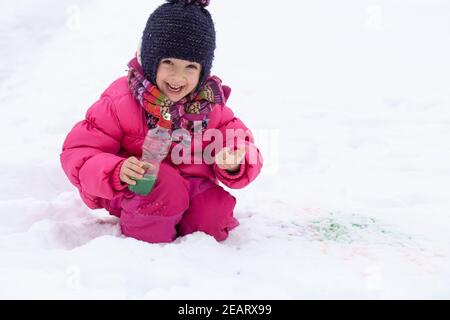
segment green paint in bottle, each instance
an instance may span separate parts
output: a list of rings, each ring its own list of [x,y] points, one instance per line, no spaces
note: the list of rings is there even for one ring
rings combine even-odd
[[[134,179],[132,179],[136,181],[136,185],[129,185],[129,190],[137,194],[145,196],[149,194],[153,188],[154,185],[157,177],[153,175],[149,176],[144,176],[144,178],[138,180]]]

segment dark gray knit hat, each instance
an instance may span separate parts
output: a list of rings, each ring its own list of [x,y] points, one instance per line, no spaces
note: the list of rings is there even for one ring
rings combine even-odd
[[[167,2],[156,9],[150,16],[147,22],[142,38],[140,59],[144,73],[147,79],[156,85],[156,74],[158,66],[162,58],[173,58],[186,60],[198,63],[202,65],[202,70],[197,89],[202,86],[210,75],[216,44],[216,40],[214,24],[211,16],[205,7],[209,4],[209,0],[167,0]]]

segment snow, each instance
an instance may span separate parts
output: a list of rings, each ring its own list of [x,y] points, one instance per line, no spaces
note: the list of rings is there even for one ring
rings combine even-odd
[[[202,233],[188,235],[170,244],[148,244],[121,236],[118,220],[103,210],[88,210],[66,178],[58,161],[64,137],[111,81],[122,75],[133,53],[148,16],[162,1],[135,0],[130,4],[100,0],[80,1],[19,0],[0,3],[0,102],[2,113],[0,121],[1,152],[0,165],[0,298],[224,299],[403,298],[450,298],[449,218],[450,102],[450,46],[447,40],[450,27],[450,4],[443,0],[357,0],[308,2],[248,0],[212,1],[210,8],[216,23],[218,44],[213,72],[234,89],[229,104],[253,131],[266,162],[263,172],[247,189],[230,191],[239,199],[235,213],[241,224],[221,243]]]

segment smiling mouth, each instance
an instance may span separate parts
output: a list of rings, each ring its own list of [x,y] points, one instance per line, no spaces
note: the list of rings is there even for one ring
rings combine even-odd
[[[184,87],[185,86],[173,86],[168,83],[166,83],[166,84],[168,91],[168,92],[176,94],[181,92]]]

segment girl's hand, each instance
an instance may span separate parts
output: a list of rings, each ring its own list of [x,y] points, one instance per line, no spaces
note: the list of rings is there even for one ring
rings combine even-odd
[[[129,157],[123,164],[120,170],[120,179],[121,181],[130,185],[136,185],[136,180],[142,179],[145,172],[148,168],[152,167],[152,165],[148,163],[140,161],[135,157]]]
[[[231,152],[229,151],[228,147],[223,148],[222,150],[217,153],[215,157],[215,161],[217,165],[220,169],[226,170],[231,172],[239,170],[240,166],[243,161],[245,157],[246,148],[245,146]]]

